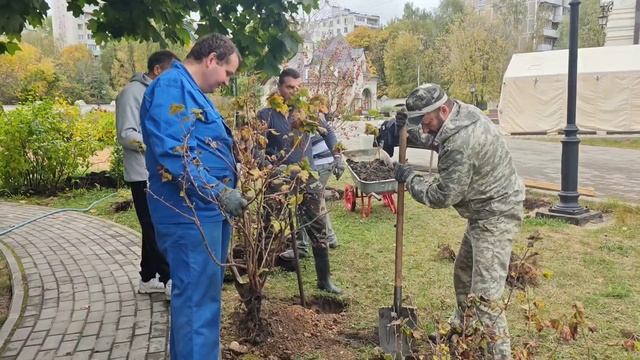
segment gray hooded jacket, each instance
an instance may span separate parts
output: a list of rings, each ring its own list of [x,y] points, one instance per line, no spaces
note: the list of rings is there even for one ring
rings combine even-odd
[[[439,179],[433,182],[427,182],[422,176],[414,175],[407,179],[407,186],[413,198],[433,208],[444,208],[452,205],[462,217],[473,220],[480,220],[502,215],[517,206],[521,206],[524,199],[524,186],[517,174],[509,149],[498,128],[478,109],[470,105],[458,102],[436,136],[435,141],[439,148],[438,168]]]
[[[123,146],[124,166],[124,179],[128,182],[146,181],[148,178],[144,154],[146,147],[144,144],[140,124],[140,109],[144,94],[148,86],[152,80],[143,73],[137,73],[118,95],[116,99],[116,122],[117,140]]]

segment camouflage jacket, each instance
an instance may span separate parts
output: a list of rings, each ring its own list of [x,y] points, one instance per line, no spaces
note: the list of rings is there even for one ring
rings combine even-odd
[[[510,152],[498,128],[478,109],[470,105],[458,102],[438,133],[434,140],[438,147],[438,166],[439,176],[437,180],[429,182],[419,175],[412,175],[407,181],[407,187],[414,199],[433,208],[445,208],[452,205],[463,218],[481,220],[501,215],[517,206],[521,206],[524,199],[524,186],[517,174]]]

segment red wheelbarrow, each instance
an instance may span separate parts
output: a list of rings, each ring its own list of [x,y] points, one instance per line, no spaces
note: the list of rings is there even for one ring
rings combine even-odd
[[[357,200],[359,197],[361,205],[361,214],[364,219],[371,214],[372,208],[372,198],[383,201],[384,205],[388,207],[394,215],[397,211],[394,197],[397,189],[397,183],[395,179],[391,179],[378,181],[367,181],[361,180],[347,162],[347,168],[349,171],[354,184],[346,184],[344,191],[344,205],[347,210],[353,212],[356,210]],[[393,166],[393,162],[387,153],[383,149],[371,148],[373,149],[350,150],[343,153],[346,158],[356,162],[371,161],[378,159],[383,160],[389,167]]]

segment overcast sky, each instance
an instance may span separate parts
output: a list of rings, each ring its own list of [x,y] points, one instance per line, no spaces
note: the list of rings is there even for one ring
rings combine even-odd
[[[386,24],[391,19],[395,17],[401,17],[403,12],[404,4],[409,0],[331,0],[330,4],[348,8],[354,11],[380,16],[383,24]],[[417,7],[430,10],[434,8],[439,4],[440,0],[413,0],[412,3]],[[320,4],[324,2],[324,0],[320,0]]]

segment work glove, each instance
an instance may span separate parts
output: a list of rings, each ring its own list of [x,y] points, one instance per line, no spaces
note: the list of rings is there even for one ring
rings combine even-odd
[[[396,113],[395,121],[397,130],[398,129],[400,129],[405,126],[408,118],[408,114],[405,111],[401,110]]]
[[[248,206],[248,200],[244,199],[240,191],[236,189],[225,187],[221,192],[218,198],[219,205],[224,212],[229,215],[235,217],[240,216],[245,208]]]
[[[401,182],[406,183],[409,178],[413,175],[414,175],[414,171],[412,167],[410,165],[406,164],[394,163],[394,167],[395,179],[399,182]]]
[[[339,180],[343,174],[345,170],[345,163],[340,154],[334,156],[334,159],[332,173],[335,176],[336,180]]]

